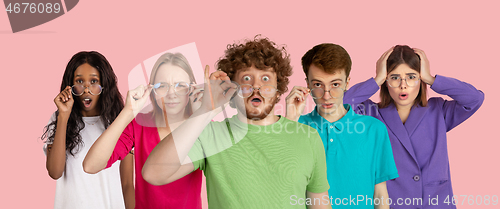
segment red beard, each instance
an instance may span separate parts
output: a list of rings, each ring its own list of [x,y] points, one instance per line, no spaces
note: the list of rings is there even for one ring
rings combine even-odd
[[[245,102],[244,105],[236,105],[238,110],[239,111],[243,112],[245,110],[247,119],[254,120],[261,120],[265,118],[270,114],[274,107],[276,103],[277,99],[277,94],[272,98],[268,99],[260,97],[263,99],[263,100],[261,104],[265,104],[264,109],[252,107],[247,108],[246,105],[247,107],[249,100],[253,97],[253,93],[250,97],[244,99]]]

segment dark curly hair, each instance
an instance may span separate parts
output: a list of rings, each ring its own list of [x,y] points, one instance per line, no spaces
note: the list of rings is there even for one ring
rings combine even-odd
[[[123,108],[124,104],[122,96],[118,90],[117,83],[117,78],[111,66],[105,57],[98,52],[92,51],[88,52],[82,51],[73,56],[67,65],[64,73],[60,89],[61,92],[68,86],[72,86],[73,84],[75,70],[81,65],[86,63],[98,70],[100,75],[100,80],[103,90],[98,101],[97,107],[100,111],[100,116],[106,128],[113,122]],[[83,143],[80,133],[80,131],[86,126],[82,119],[82,105],[78,102],[74,102],[67,125],[66,138],[66,151],[74,156],[78,152],[79,148]],[[55,132],[57,125],[57,121],[58,111],[55,112],[56,119],[46,126],[44,128],[44,132],[41,138],[50,142],[54,141]],[[76,101],[77,96],[74,96]]]
[[[288,90],[289,79],[288,77],[292,75],[292,67],[290,64],[290,59],[289,55],[286,51],[285,46],[279,46],[267,38],[256,35],[253,40],[245,40],[244,44],[239,43],[229,44],[225,52],[224,56],[219,59],[216,64],[216,69],[223,71],[233,80],[238,70],[251,67],[252,65],[261,70],[272,68],[277,75],[277,86],[278,94],[280,95],[284,93]],[[280,101],[278,97],[276,102]]]

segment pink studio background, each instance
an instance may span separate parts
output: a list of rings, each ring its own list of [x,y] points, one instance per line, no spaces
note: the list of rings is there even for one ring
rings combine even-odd
[[[74,53],[84,50],[96,50],[105,55],[112,65],[119,79],[119,88],[125,96],[129,86],[127,82],[129,73],[134,67],[152,56],[178,46],[195,42],[203,65],[210,64],[212,71],[215,62],[222,54],[227,44],[262,33],[279,44],[286,44],[291,55],[294,72],[289,87],[304,85],[304,76],[300,64],[300,57],[314,45],[325,42],[332,42],[344,46],[350,54],[353,61],[351,85],[374,76],[376,61],[383,52],[395,44],[404,44],[423,49],[429,58],[432,73],[446,75],[471,83],[486,94],[486,99],[480,110],[467,121],[448,133],[449,143],[449,154],[455,195],[500,195],[500,182],[498,165],[500,144],[495,121],[500,115],[493,105],[499,102],[497,89],[499,84],[498,50],[500,46],[498,23],[500,16],[497,11],[500,5],[495,1],[476,1],[469,3],[423,1],[357,2],[353,3],[307,1],[307,4],[295,4],[291,1],[274,2],[256,1],[237,4],[233,1],[221,2],[189,2],[167,1],[151,3],[144,2],[104,1],[89,0],[81,1],[68,13],[52,21],[16,34],[12,34],[6,12],[0,11],[0,62],[2,66],[2,98],[1,107],[4,112],[1,130],[4,148],[1,153],[2,165],[1,174],[3,195],[0,195],[2,208],[52,208],[56,183],[47,174],[40,136],[52,112],[56,110],[52,99],[58,94],[64,67]],[[470,206],[466,203],[458,208],[495,208],[499,206]],[[277,114],[283,114],[282,110],[277,109]]]

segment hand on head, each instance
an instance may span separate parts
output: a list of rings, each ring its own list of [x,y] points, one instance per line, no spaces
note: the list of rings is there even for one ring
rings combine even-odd
[[[431,75],[430,70],[430,66],[428,58],[426,56],[425,52],[422,50],[417,48],[413,48],[413,49],[415,52],[420,58],[421,69],[420,70],[420,76],[422,81],[430,85],[432,85],[435,79],[435,77]]]
[[[376,67],[376,77],[374,78],[378,85],[380,86],[384,83],[387,78],[387,60],[388,58],[391,54],[393,52],[394,46],[393,46],[382,54],[380,58],[377,60]]]

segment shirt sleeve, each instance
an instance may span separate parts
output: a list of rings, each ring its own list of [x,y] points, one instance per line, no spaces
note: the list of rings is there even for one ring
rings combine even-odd
[[[345,92],[343,100],[344,104],[350,104],[354,107],[359,104],[367,100],[376,93],[379,89],[380,88],[376,82],[373,78],[371,78],[363,82],[361,82],[355,85],[350,88]]]
[[[205,170],[206,160],[206,154],[203,145],[202,141],[209,141],[212,137],[213,139],[213,133],[212,128],[213,122],[210,122],[208,126],[204,129],[200,135],[196,140],[190,150],[188,154],[188,155],[192,162],[194,167],[193,171],[199,169],[201,170]]]
[[[130,152],[134,146],[135,140],[135,126],[139,126],[134,119],[131,123],[129,123],[120,136],[120,137],[116,144],[113,152],[108,161],[106,168],[108,168],[112,166],[112,164],[118,160],[121,160],[126,157],[129,152],[130,154]]]
[[[442,107],[443,112],[447,128],[447,131],[449,131],[467,119],[475,113],[479,109],[482,104],[484,100],[484,93],[476,88],[470,84],[460,81],[456,79],[443,76],[439,75],[436,75],[436,79],[431,87],[435,92],[440,94],[447,95],[453,99],[452,101],[445,100]]]
[[[313,170],[308,184],[306,190],[313,193],[322,193],[326,191],[330,188],[327,178],[326,165],[326,161],[325,150],[320,137],[317,132],[312,136],[311,141],[312,147],[312,151],[314,162]]]
[[[396,167],[391,144],[386,126],[381,122],[377,120],[374,127],[376,135],[376,143],[375,148],[376,146],[375,155],[375,180],[374,185],[399,177],[398,172]]]

